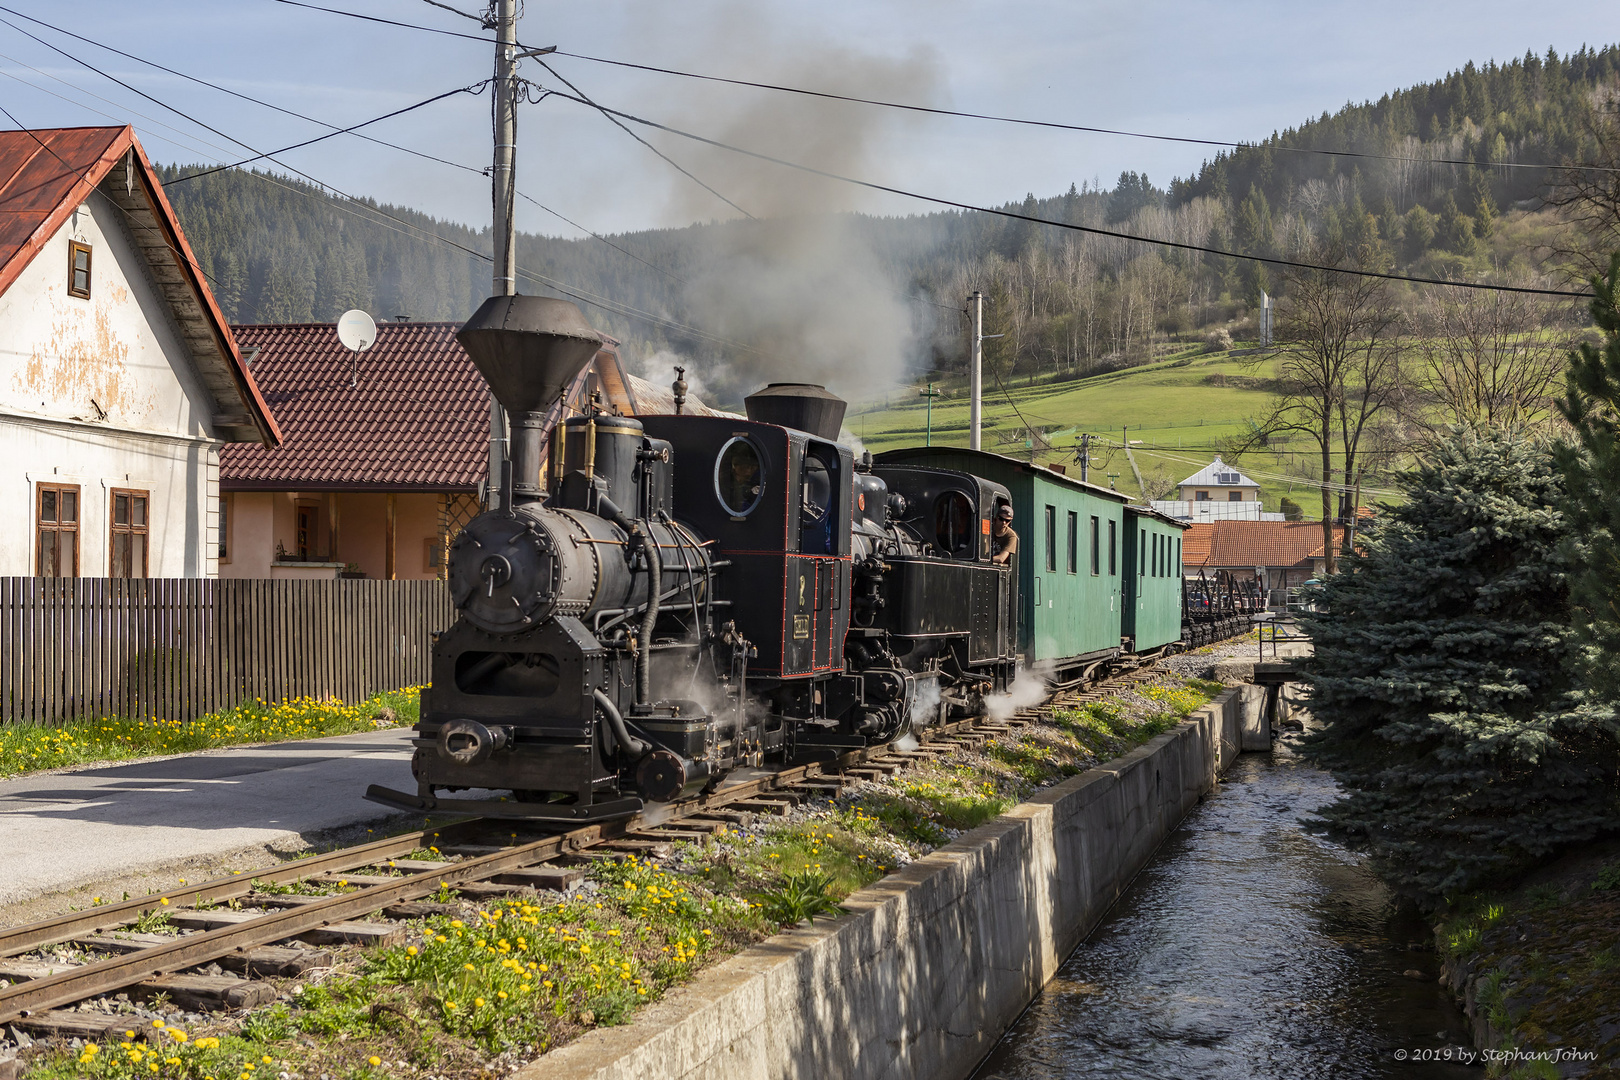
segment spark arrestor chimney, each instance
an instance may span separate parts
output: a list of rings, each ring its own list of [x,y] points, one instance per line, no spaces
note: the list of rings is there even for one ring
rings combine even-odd
[[[531,296],[490,296],[456,335],[508,414],[512,429],[513,503],[533,502],[545,497],[539,478],[543,463],[542,442],[545,411],[555,402],[600,349],[603,340],[575,305],[563,300]]]
[[[847,404],[844,400],[826,391],[822,385],[799,383],[772,383],[745,399],[746,414],[750,420],[799,429],[831,442],[838,439]]]

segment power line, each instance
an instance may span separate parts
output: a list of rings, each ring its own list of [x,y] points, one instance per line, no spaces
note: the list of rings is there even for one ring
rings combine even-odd
[[[447,30],[322,6],[297,0],[274,0],[274,2],[348,17],[360,20],[446,36],[476,41],[489,45],[495,44],[495,40],[491,37]]]
[[[1369,160],[1379,160],[1423,164],[1461,165],[1483,167],[1618,172],[1615,168],[1436,158],[1422,158],[1260,143],[1146,133],[1127,130],[962,111],[894,102],[797,87],[703,74],[558,50],[555,55],[608,65],[706,81],[912,112],[1058,130],[1111,135],[1140,139],[1232,148],[1269,149],[1273,151]]]
[[[1102,228],[1052,220],[1008,210],[991,208],[916,192],[847,176],[738,147],[565,94],[557,91],[554,96],[577,102],[632,122],[745,156],[856,186],[943,206],[1054,227],[1072,231],[1289,268],[1343,274],[1360,277],[1488,291],[1589,299],[1591,293],[1437,279],[1331,266],[1236,252],[1184,242],[1139,236]]]
[[[605,117],[638,142],[692,181],[752,221],[754,216],[734,202],[720,193],[627,127],[613,115],[612,111],[599,106],[574,85],[543,61],[538,61],[546,70],[572,90],[578,96],[571,99],[595,108]]]
[[[181,176],[168,183],[175,184],[233,169],[281,154],[308,146],[340,135],[354,133],[357,129],[395,117],[462,93],[477,95],[489,84],[489,80],[480,83],[445,92],[416,103],[346,128],[337,129],[304,141],[228,164]]]
[[[228,95],[292,117],[335,130],[338,126],[163,65],[47,22],[0,4],[0,10],[50,30],[160,71]],[[418,157],[472,172],[482,174],[481,170],[367,135],[357,134],[359,138]],[[37,38],[32,39],[51,46]]]
[[[651,262],[608,240],[604,237],[570,219],[520,191],[520,196],[540,209],[599,241],[605,245],[643,264],[679,284],[686,284],[682,279]]]

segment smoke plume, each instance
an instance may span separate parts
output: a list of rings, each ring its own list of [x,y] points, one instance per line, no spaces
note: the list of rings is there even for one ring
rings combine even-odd
[[[999,722],[1007,720],[1020,710],[1032,707],[1042,702],[1047,697],[1047,687],[1045,681],[1026,669],[1020,672],[1007,693],[985,696],[985,711],[991,719]]]
[[[817,381],[847,399],[858,400],[897,382],[926,331],[903,287],[886,271],[871,227],[874,221],[853,212],[872,203],[870,195],[850,185],[713,148],[695,154],[687,144],[671,148],[704,181],[759,220],[734,219],[698,234],[704,242],[686,276],[683,303],[691,322],[740,346],[721,347],[719,361],[696,365],[708,386],[741,396],[769,381]],[[848,176],[883,180],[886,144],[915,120],[910,115],[870,106],[730,88],[691,104],[682,126],[730,144]],[[899,58],[866,54],[847,47],[773,35],[749,7],[738,4],[724,9],[723,38],[729,55],[748,57],[764,81],[870,98],[929,104],[943,85],[937,59],[925,52]],[[672,173],[674,207],[686,217],[701,219],[735,214],[702,188]]]

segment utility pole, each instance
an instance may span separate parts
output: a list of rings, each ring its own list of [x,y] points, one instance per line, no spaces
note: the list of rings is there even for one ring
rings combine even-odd
[[[494,70],[493,160],[491,171],[493,212],[492,221],[493,269],[492,296],[516,295],[513,212],[515,183],[516,102],[514,93],[516,0],[495,0],[493,8],[496,38]],[[491,393],[489,400],[489,454],[485,510],[500,510],[500,481],[507,456],[507,420],[503,408]]]
[[[931,416],[932,400],[940,395],[934,388],[934,383],[927,383],[927,389],[918,395],[927,398],[927,418],[925,442],[925,446],[931,446]]]
[[[975,289],[970,298],[972,323],[972,339],[970,381],[970,448],[975,451],[981,450],[982,391],[983,295]]]
[[[1080,478],[1082,482],[1089,482],[1089,454],[1090,436],[1088,432],[1081,435],[1079,456]]]

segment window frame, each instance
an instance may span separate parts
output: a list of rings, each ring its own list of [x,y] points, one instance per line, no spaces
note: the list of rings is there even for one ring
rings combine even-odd
[[[1045,565],[1047,573],[1057,573],[1057,507],[1052,504],[1045,504],[1044,510]]]
[[[1066,569],[1069,574],[1074,575],[1078,573],[1079,559],[1079,534],[1078,530],[1079,522],[1079,513],[1070,509],[1067,513],[1067,536],[1068,544]]]
[[[151,546],[151,499],[150,490],[127,488],[109,488],[108,543],[107,549],[108,573],[109,578],[145,579],[149,577]],[[120,574],[114,564],[116,539],[119,535],[144,537],[141,546],[141,565],[137,574],[132,561],[128,574]],[[130,499],[129,512],[129,521],[121,525],[117,521],[116,507],[119,496]],[[144,522],[138,526],[134,522],[135,499],[144,501],[143,514]]]
[[[35,482],[33,531],[35,542],[34,565],[36,577],[78,577],[82,545],[83,503],[80,484]],[[57,559],[56,574],[45,574],[41,561],[44,550],[42,536],[47,531],[55,534],[72,533],[74,537],[74,549],[71,573],[62,573],[60,565],[60,542],[56,545]],[[75,516],[71,524],[65,527],[61,519],[62,494],[72,492],[75,505]],[[48,523],[42,520],[44,495],[49,490],[57,495],[56,519]]]
[[[1117,542],[1118,534],[1117,522],[1109,518],[1108,525],[1108,572],[1111,577],[1118,576],[1118,546]]]
[[[93,248],[89,243],[69,239],[69,258],[67,287],[69,296],[84,299],[91,299],[93,275]],[[76,276],[79,272],[76,264],[78,255],[82,252],[85,257],[84,277],[86,282],[81,290],[76,283]]]
[[[1096,515],[1090,515],[1090,570],[1091,576],[1096,577],[1101,575],[1101,530],[1100,517]]]
[[[761,505],[766,493],[767,483],[765,469],[765,454],[757,441],[748,435],[734,435],[725,441],[716,455],[713,475],[712,490],[721,509],[727,513],[732,520],[744,520]],[[744,443],[753,451],[758,468],[759,489],[753,501],[741,511],[734,509],[721,493],[721,468],[728,452],[737,443]]]
[[[1228,492],[1228,502],[1244,502],[1242,490],[1239,489]]]
[[[221,492],[218,497],[218,508],[216,524],[217,540],[216,563],[227,566],[230,562],[230,526],[234,517],[233,494]],[[150,514],[150,505],[147,510]]]

